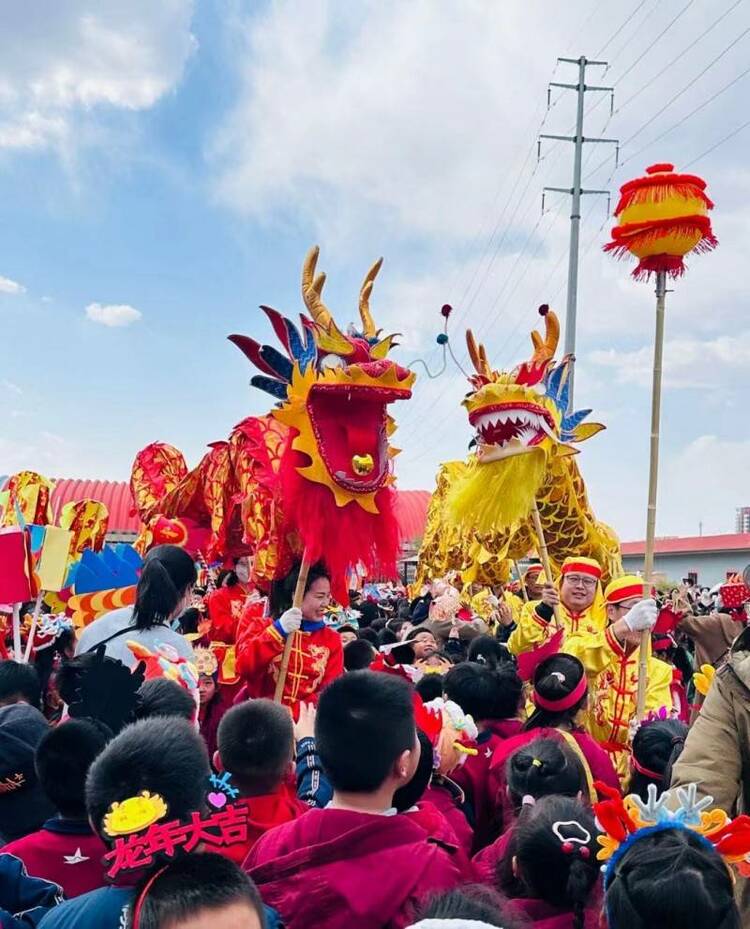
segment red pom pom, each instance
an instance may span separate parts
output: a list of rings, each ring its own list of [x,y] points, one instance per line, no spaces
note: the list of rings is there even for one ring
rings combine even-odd
[[[658,163],[650,166],[645,169],[647,175],[651,175],[657,173],[672,172],[674,169],[674,165],[670,163]]]
[[[441,309],[441,314],[444,318],[448,318],[452,312],[452,306],[448,304],[444,304]]]
[[[574,846],[572,842],[567,841],[562,843],[561,849],[564,854],[572,854],[574,850]]]
[[[543,317],[547,315],[550,309],[548,304],[541,304],[538,309],[539,315]]]
[[[582,846],[580,849],[580,854],[583,859],[588,860],[590,857],[590,849],[586,846]]]

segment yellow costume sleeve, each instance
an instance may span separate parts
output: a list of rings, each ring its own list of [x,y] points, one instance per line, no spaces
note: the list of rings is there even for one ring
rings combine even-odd
[[[646,696],[645,708],[647,712],[652,710],[657,711],[664,707],[670,710],[673,706],[671,687],[673,674],[671,666],[659,659],[650,656],[648,667],[648,686]]]
[[[603,671],[618,658],[611,639],[612,635],[608,630],[600,633],[594,634],[582,632],[566,637],[563,651],[576,657],[583,663],[588,677],[595,677]]]
[[[546,641],[550,634],[550,624],[539,618],[534,610],[540,601],[533,601],[523,605],[519,617],[516,621],[517,625],[509,637],[507,645],[510,652],[516,655],[529,651]]]

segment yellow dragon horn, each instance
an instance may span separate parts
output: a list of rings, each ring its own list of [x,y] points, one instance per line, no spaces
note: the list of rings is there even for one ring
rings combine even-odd
[[[480,376],[491,377],[491,370],[488,362],[484,345],[477,345],[475,338],[471,329],[467,329],[466,334],[467,347],[469,352],[470,358],[475,369]]]
[[[363,328],[363,333],[368,339],[377,338],[377,331],[369,306],[369,300],[372,290],[374,281],[382,265],[383,258],[381,257],[372,265],[364,279],[360,292],[359,301],[359,310]]]
[[[314,321],[326,330],[333,324],[332,316],[322,300],[321,294],[326,278],[324,273],[315,274],[317,261],[319,254],[319,246],[314,246],[308,253],[303,263],[302,276],[302,297],[307,308],[310,312]]]
[[[559,342],[560,326],[557,315],[545,304],[539,306],[539,314],[545,318],[545,335],[543,340],[539,332],[535,330],[530,333],[534,350],[531,362],[534,365],[548,361],[554,357]]]

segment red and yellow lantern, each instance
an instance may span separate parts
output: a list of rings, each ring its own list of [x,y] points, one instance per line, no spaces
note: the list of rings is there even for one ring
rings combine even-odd
[[[632,275],[637,280],[648,279],[652,273],[663,272],[674,278],[681,276],[685,271],[684,258],[689,253],[700,253],[712,250],[718,243],[713,233],[708,212],[714,205],[705,192],[706,182],[696,175],[675,173],[673,164],[661,163],[647,167],[645,176],[629,181],[622,186],[620,199],[615,212],[619,224],[612,229],[612,239],[603,249],[619,258],[629,253],[638,258],[639,262]]]

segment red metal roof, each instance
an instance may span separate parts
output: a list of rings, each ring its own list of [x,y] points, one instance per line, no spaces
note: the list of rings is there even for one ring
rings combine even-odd
[[[62,505],[68,502],[88,498],[103,502],[109,509],[109,532],[139,532],[141,523],[137,515],[131,515],[135,505],[127,482],[66,479],[55,479],[55,486],[52,495],[53,517],[56,522]],[[428,507],[431,494],[426,491],[397,491],[396,515],[405,541],[414,542],[423,535]],[[0,477],[0,488],[6,483]]]
[[[655,543],[655,550],[657,554],[701,553],[750,550],[750,533],[737,533],[708,536],[686,537],[672,537],[656,538]],[[623,555],[642,555],[645,551],[645,541],[640,541],[622,543],[621,550]]]
[[[396,514],[404,541],[412,543],[422,538],[427,520],[427,511],[431,497],[431,493],[427,491],[397,491]]]

